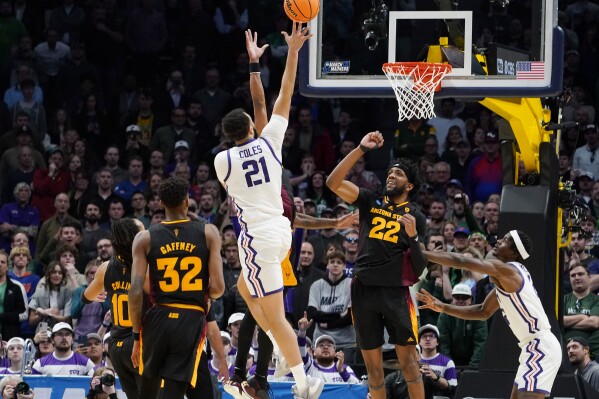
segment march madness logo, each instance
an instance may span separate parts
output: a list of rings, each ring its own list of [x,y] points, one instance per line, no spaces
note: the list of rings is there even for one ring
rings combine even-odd
[[[325,61],[322,71],[323,74],[345,74],[349,73],[350,67],[350,61]]]

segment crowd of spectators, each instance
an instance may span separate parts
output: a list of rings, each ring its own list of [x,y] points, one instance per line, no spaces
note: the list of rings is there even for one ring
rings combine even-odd
[[[1,331],[8,355],[2,358],[3,371],[10,374],[20,369],[20,357],[10,355],[28,337],[35,341],[38,355],[77,359],[76,373],[87,374],[104,365],[100,347],[111,324],[107,304],[82,304],[79,294],[92,279],[99,265],[113,255],[109,237],[112,223],[125,216],[136,217],[147,227],[165,218],[156,189],[166,176],[176,176],[191,181],[189,211],[199,219],[216,225],[222,233],[227,292],[212,306],[225,343],[235,352],[235,325],[247,308],[235,286],[241,269],[232,221],[235,213],[214,174],[213,159],[218,152],[231,147],[221,133],[220,119],[236,106],[252,111],[243,31],[250,26],[271,48],[261,60],[261,75],[269,100],[277,92],[287,50],[279,32],[290,25],[277,2],[258,0],[117,1],[33,0],[0,0],[0,91],[4,93],[0,108],[0,231]],[[497,239],[502,174],[497,115],[477,104],[446,99],[438,102],[436,118],[397,123],[395,99],[314,99],[296,93],[283,145],[283,163],[294,188],[296,211],[317,217],[338,218],[354,210],[326,188],[325,179],[336,163],[355,147],[365,132],[379,128],[386,138],[384,149],[371,153],[356,164],[347,178],[361,187],[380,191],[387,162],[393,157],[407,157],[418,163],[424,182],[414,200],[429,220],[425,240],[428,250],[451,251],[474,257],[487,258]],[[580,127],[565,130],[559,154],[560,175],[574,182],[580,203],[588,208],[580,233],[575,233],[564,264],[563,277],[566,290],[564,325],[566,335],[599,354],[599,235],[596,224],[599,210],[599,130],[594,120],[599,102],[596,22],[599,18],[599,5],[589,0],[560,1],[559,23],[566,33],[564,88],[572,94],[563,111],[564,120],[578,121]],[[359,363],[349,308],[349,283],[360,245],[357,230],[323,229],[319,231],[296,231],[295,269],[298,285],[284,296],[290,322],[299,329],[298,341],[309,369],[337,373],[330,381],[358,382],[349,364]],[[422,310],[420,317],[423,372],[433,383],[433,391],[450,396],[457,383],[456,369],[476,368],[485,347],[488,323],[466,321]],[[419,285],[444,301],[463,306],[480,302],[494,286],[486,276],[430,264]],[[72,374],[74,369],[44,357],[33,365],[32,373],[67,369]],[[362,10],[347,0],[325,2],[342,4],[356,15]],[[494,32],[487,28],[477,40],[490,40]],[[395,375],[389,381],[395,387],[403,377]],[[68,351],[76,346],[78,357]]]

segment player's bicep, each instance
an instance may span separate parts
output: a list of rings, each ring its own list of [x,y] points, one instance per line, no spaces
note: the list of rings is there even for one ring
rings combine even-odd
[[[109,262],[103,262],[100,266],[96,272],[94,278],[87,288],[86,288],[84,292],[84,296],[89,300],[95,300],[98,295],[104,290],[104,279],[107,266]]]
[[[359,187],[353,183],[347,180],[343,180],[340,185],[336,189],[334,193],[346,202],[352,204],[358,199],[359,193]]]
[[[143,284],[145,279],[148,266],[147,259],[147,248],[149,248],[150,238],[150,233],[147,231],[141,231],[135,236],[132,247],[133,260],[131,276],[132,288],[143,288]]]

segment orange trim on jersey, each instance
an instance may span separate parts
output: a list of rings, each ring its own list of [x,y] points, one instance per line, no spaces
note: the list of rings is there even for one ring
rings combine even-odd
[[[205,309],[201,306],[184,304],[175,303],[171,303],[165,304],[166,303],[161,303],[156,305],[161,306],[183,309],[185,309],[196,310],[205,313]]]
[[[186,219],[183,219],[179,220],[168,221],[164,221],[160,222],[163,224],[173,224],[178,223],[189,222],[191,221]]]
[[[394,205],[399,207],[404,205],[409,204],[409,201],[404,202],[399,204],[395,204],[393,201],[391,201],[389,197],[385,196],[384,198],[386,202]]]
[[[297,285],[297,280],[293,271],[293,267],[290,261],[291,249],[290,249],[286,257],[281,263],[282,272],[283,276],[283,285],[286,287],[293,287]]]
[[[191,379],[190,384],[195,388],[197,380],[197,375],[198,367],[203,351],[204,344],[206,337],[204,337],[200,342],[200,343],[196,351],[196,357],[194,363],[194,369]]]
[[[409,289],[405,289],[406,294],[406,298],[408,306],[411,323],[414,336],[416,340],[415,344],[419,344],[418,329],[418,321],[415,303],[412,300],[412,298]]]
[[[142,333],[142,329],[140,329],[140,333],[139,346],[140,346],[139,353],[139,365],[138,369],[139,375],[143,375],[144,366],[143,357],[143,348]]]

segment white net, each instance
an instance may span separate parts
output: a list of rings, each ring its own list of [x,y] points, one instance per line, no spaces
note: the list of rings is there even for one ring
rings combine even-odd
[[[421,119],[428,119],[435,117],[433,100],[435,92],[441,83],[442,78],[452,70],[450,64],[430,63],[412,63],[388,63],[383,65],[383,70],[391,84],[398,102],[399,120],[410,119],[414,117]]]

